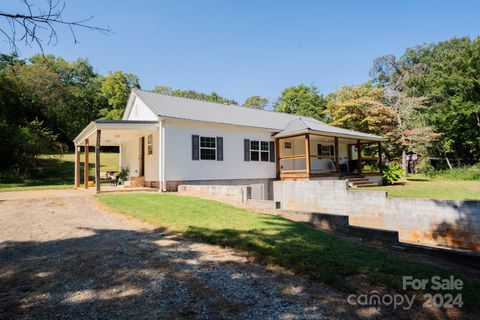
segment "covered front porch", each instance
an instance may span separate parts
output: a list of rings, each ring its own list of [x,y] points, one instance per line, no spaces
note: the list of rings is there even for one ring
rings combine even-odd
[[[88,167],[90,155],[90,150],[94,147],[95,170],[94,187],[96,192],[102,191],[102,181],[104,184],[104,191],[119,191],[146,190],[145,179],[146,171],[150,171],[148,175],[158,180],[158,143],[155,148],[153,142],[153,136],[158,137],[159,133],[159,122],[155,121],[135,121],[113,120],[98,120],[92,122],[74,139],[75,149],[75,188],[80,188],[82,184],[85,189],[89,189],[89,173]],[[104,172],[101,172],[101,147],[118,146],[120,153],[120,161],[119,166],[120,170],[128,168],[130,170],[128,176],[128,183],[121,186],[110,184],[103,179]],[[83,166],[81,159],[83,150]]]
[[[331,134],[327,134],[313,130],[307,130],[303,133],[300,133],[278,137],[276,137],[277,173],[277,178],[283,180],[292,180],[303,179],[337,177],[357,175],[381,175],[382,165],[382,147],[380,139],[370,139],[363,137],[351,137],[344,135],[335,136]]]

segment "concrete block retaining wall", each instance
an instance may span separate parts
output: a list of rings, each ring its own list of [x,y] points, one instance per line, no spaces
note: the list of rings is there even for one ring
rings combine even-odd
[[[431,246],[445,246],[453,248],[472,250],[480,252],[480,201],[459,201],[407,198],[388,198],[386,192],[380,191],[358,190],[348,190],[346,182],[339,180],[319,180],[315,181],[274,181],[274,201],[280,202],[282,209],[294,211],[316,212],[349,216],[350,225],[398,231],[400,241]]]
[[[178,192],[186,195],[199,196],[205,196],[210,198],[217,199],[228,202],[237,203],[244,203],[247,199],[247,190],[248,186],[244,186],[216,185],[178,185]]]

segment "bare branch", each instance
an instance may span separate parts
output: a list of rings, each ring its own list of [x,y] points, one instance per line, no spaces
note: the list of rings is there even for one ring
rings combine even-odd
[[[108,34],[112,33],[110,28],[97,27],[88,23],[93,20],[93,16],[78,20],[68,21],[63,19],[63,13],[66,7],[65,2],[60,0],[45,0],[46,4],[44,8],[40,8],[34,12],[34,6],[30,0],[19,0],[26,7],[26,13],[11,13],[0,11],[0,21],[4,20],[6,24],[0,24],[0,34],[6,42],[10,44],[12,50],[18,53],[18,42],[23,42],[25,46],[37,45],[43,53],[42,37],[47,38],[46,45],[58,45],[58,40],[57,27],[62,26],[67,27],[71,34],[75,44],[79,43],[78,39],[75,32],[78,29],[85,29],[100,32],[104,34]],[[44,31],[48,34],[45,37]]]

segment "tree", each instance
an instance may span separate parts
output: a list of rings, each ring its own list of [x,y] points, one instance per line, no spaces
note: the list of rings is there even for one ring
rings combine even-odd
[[[303,84],[299,84],[301,85],[289,87],[283,90],[275,105],[275,111],[306,116],[321,120],[325,120],[326,99],[321,95],[318,92],[317,88],[313,86],[307,86]]]
[[[480,161],[480,39],[460,38],[453,38],[447,41],[419,46],[408,50],[397,60],[392,56],[381,57],[375,61],[373,76],[382,85],[387,86],[409,98],[417,98],[423,101],[424,109],[419,111],[423,124],[431,128],[431,133],[427,136],[433,139],[428,149],[430,154],[436,156],[443,154],[448,164],[450,155],[466,163],[472,163]]]
[[[70,61],[51,55],[36,55],[26,60],[18,58],[17,54],[1,54],[0,59],[0,137],[3,143],[0,149],[5,155],[0,161],[0,174],[5,178],[5,174],[15,177],[24,175],[33,176],[37,174],[36,170],[37,154],[57,151],[65,145],[72,146],[72,140],[89,122],[100,117],[102,112],[111,118],[120,116],[126,104],[131,86],[138,86],[138,79],[133,75],[118,73],[105,77],[95,72],[93,66],[85,59]]]
[[[207,94],[199,92],[192,90],[187,90],[173,89],[167,86],[155,86],[153,92],[174,96],[187,98],[206,101],[212,102],[229,105],[234,105],[239,104],[235,100],[226,98],[220,96],[214,92]]]
[[[41,1],[40,4],[34,4],[34,1],[26,0],[19,0],[24,6],[24,12],[10,12],[0,11],[0,35],[2,35],[5,41],[9,43],[13,51],[17,52],[18,48],[17,43],[22,42],[27,46],[37,45],[43,53],[43,38],[47,38],[47,45],[53,44],[54,45],[58,43],[57,28],[61,26],[68,28],[70,31],[75,43],[79,43],[78,42],[75,32],[78,28],[101,32],[107,34],[112,31],[108,28],[97,27],[88,23],[93,19],[93,16],[87,18],[75,20],[68,20],[64,18],[63,13],[66,6],[64,1],[52,0]]]
[[[263,110],[265,109],[268,103],[268,99],[260,97],[261,96],[255,95],[257,96],[252,96],[246,99],[244,103],[244,106],[251,108]]]
[[[102,95],[108,100],[108,106],[100,110],[100,114],[103,119],[120,119],[126,106],[130,93],[133,88],[140,88],[138,76],[130,73],[125,73],[121,71],[115,71],[114,73],[110,72],[102,83],[101,90]]]
[[[345,86],[328,96],[327,112],[331,118],[331,124],[337,126],[348,129],[353,130],[376,134],[384,134],[390,131],[391,124],[394,120],[394,116],[385,104],[385,92],[383,88],[373,87],[368,84],[357,86]]]
[[[152,90],[153,92],[167,95],[171,95],[173,89],[167,86],[155,86],[153,90]]]
[[[350,86],[344,87],[329,96],[327,107],[327,111],[331,118],[331,124],[337,126],[353,130],[376,134],[385,137],[388,141],[385,147],[385,150],[389,158],[395,158],[403,155],[404,160],[407,151],[413,145],[420,144],[421,133],[425,134],[427,130],[419,131],[414,131],[414,125],[426,129],[424,125],[420,126],[417,118],[417,111],[421,106],[421,101],[415,98],[409,98],[398,92],[383,87],[373,86],[370,82],[363,85],[354,87]],[[406,167],[406,162],[402,164]]]

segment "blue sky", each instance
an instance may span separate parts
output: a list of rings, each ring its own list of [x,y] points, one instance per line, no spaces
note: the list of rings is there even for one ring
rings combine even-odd
[[[71,60],[80,57],[87,57],[99,72],[105,73],[111,70],[121,70],[138,74],[143,89],[151,89],[156,85],[165,85],[181,89],[192,89],[208,93],[212,91],[241,103],[250,95],[260,95],[275,101],[283,88],[301,83],[317,85],[321,93],[328,94],[343,85],[359,84],[369,79],[368,73],[374,58],[386,54],[401,55],[405,48],[419,44],[449,39],[454,36],[478,36],[480,31],[480,1],[419,1],[284,1],[280,0],[208,1],[160,1],[66,0],[65,18],[81,18],[94,15],[93,25],[110,27],[115,33],[108,36],[84,30],[76,32],[81,44],[74,45],[68,30],[59,30],[60,42],[57,46],[47,47],[45,51]],[[22,56],[29,56],[37,51],[20,46]],[[1,43],[0,51],[6,52],[9,47]],[[38,4],[43,0],[32,1]]]

